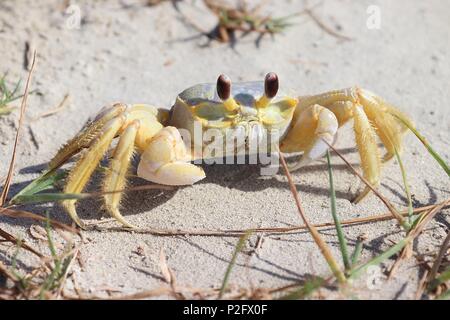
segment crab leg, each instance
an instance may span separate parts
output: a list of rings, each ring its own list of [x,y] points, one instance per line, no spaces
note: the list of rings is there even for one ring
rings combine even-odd
[[[191,157],[187,151],[178,129],[169,126],[164,128],[156,135],[152,138],[141,157],[137,170],[138,176],[147,180],[166,185],[190,185],[206,177],[203,169],[190,163]]]
[[[360,101],[368,118],[373,124],[377,130],[376,132],[385,147],[387,151],[386,155],[382,158],[384,163],[395,156],[396,151],[400,153],[402,147],[401,143],[402,135],[401,128],[397,120],[390,114],[386,112],[383,104],[376,100],[373,94],[365,90],[360,90]]]
[[[110,164],[109,169],[105,177],[103,191],[108,192],[124,189],[126,182],[126,177],[134,150],[135,141],[140,125],[139,120],[133,120],[126,128],[120,137],[118,144],[114,151],[113,157]],[[119,207],[122,196],[122,192],[117,192],[113,193],[108,193],[104,195],[106,208],[112,217],[116,219],[125,226],[132,228],[133,226],[124,219],[119,210]]]
[[[125,121],[125,117],[119,116],[106,123],[99,137],[96,141],[78,161],[72,171],[70,172],[67,183],[64,189],[64,193],[80,193],[88,181],[101,159],[107,151],[112,141],[122,126]],[[73,220],[81,227],[83,227],[83,223],[77,215],[75,206],[76,200],[66,200],[61,203],[65,208]]]
[[[161,125],[160,113],[158,109],[152,106],[143,104],[136,104],[129,106],[126,113],[127,121],[124,127],[125,127],[130,123],[138,119],[140,124],[137,134],[136,139],[136,144],[138,151],[143,152],[151,138],[157,134],[163,127],[162,123]]]
[[[340,127],[353,117],[354,121],[354,128],[356,140],[360,155],[362,167],[365,177],[375,186],[379,184],[380,180],[380,170],[381,164],[379,152],[376,143],[376,136],[378,136],[385,147],[387,151],[383,158],[383,162],[387,161],[393,157],[396,152],[401,152],[401,141],[406,128],[394,115],[407,122],[411,123],[407,116],[395,108],[386,103],[383,99],[368,91],[357,87],[345,89],[332,91],[314,96],[299,97],[299,103],[294,118],[299,116],[304,109],[313,104],[319,104],[331,110],[336,116]],[[368,187],[356,198],[355,202],[361,201],[369,191]]]
[[[107,109],[103,112],[98,115],[94,121],[90,124],[75,137],[60,149],[53,159],[49,162],[49,170],[55,170],[63,164],[70,158],[79,152],[80,150],[89,146],[102,130],[106,123],[112,119],[123,113],[127,106],[118,103],[112,107]]]
[[[300,161],[290,168],[292,170],[296,170],[314,160],[322,157],[328,148],[328,146],[323,140],[332,143],[338,128],[338,122],[335,115],[329,110],[317,104],[307,108],[298,116],[294,125],[290,130],[288,134],[282,142],[280,146],[280,150],[285,153],[304,151],[304,153]]]
[[[364,177],[368,180],[371,185],[376,187],[380,182],[381,163],[380,158],[379,150],[376,143],[376,134],[374,129],[370,123],[368,118],[362,106],[356,104],[353,109],[354,125],[355,138],[358,149],[359,150]],[[367,185],[364,190],[352,201],[357,203],[363,199],[371,190]]]

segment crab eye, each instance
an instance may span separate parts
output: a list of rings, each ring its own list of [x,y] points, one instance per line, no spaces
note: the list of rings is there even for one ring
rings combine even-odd
[[[229,77],[223,74],[222,74],[218,77],[217,84],[217,92],[220,99],[224,101],[228,99],[230,97],[231,93],[231,81]]]
[[[266,75],[265,80],[264,86],[265,92],[265,96],[270,99],[274,98],[276,95],[278,91],[279,87],[279,82],[277,74],[273,72],[271,72]]]

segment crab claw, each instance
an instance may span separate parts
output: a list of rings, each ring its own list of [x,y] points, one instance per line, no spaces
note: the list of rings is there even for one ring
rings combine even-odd
[[[137,171],[138,176],[145,179],[159,184],[170,185],[191,185],[200,180],[206,177],[202,168],[190,163],[191,158],[188,154],[184,143],[178,130],[174,127],[169,126],[162,129],[158,134],[153,137],[143,153]]]

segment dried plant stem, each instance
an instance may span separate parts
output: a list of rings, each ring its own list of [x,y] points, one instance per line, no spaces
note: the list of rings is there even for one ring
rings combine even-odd
[[[9,242],[18,245],[23,248],[34,254],[40,258],[42,258],[45,256],[39,252],[35,249],[25,243],[24,242],[23,240],[21,241],[6,231],[2,229],[0,229],[0,236]]]
[[[445,239],[443,243],[440,248],[439,252],[428,276],[427,281],[429,283],[435,279],[440,267],[443,260],[446,254],[450,244],[450,230],[449,230]]]
[[[58,106],[37,116],[37,117],[32,120],[35,121],[36,121],[42,118],[49,117],[47,116],[53,115],[63,110],[67,105],[68,104],[66,104],[69,99],[70,96],[68,92],[67,94],[65,94],[62,100],[58,105]]]
[[[353,39],[347,36],[340,34],[332,29],[330,28],[325,24],[315,15],[311,9],[307,8],[306,10],[305,8],[305,12],[316,24],[321,29],[330,35],[341,40],[348,41],[354,40]]]
[[[341,283],[345,283],[346,281],[345,275],[343,273],[340,269],[329,248],[325,241],[324,241],[315,226],[310,223],[305,214],[302,206],[294,183],[291,175],[289,171],[284,157],[280,151],[279,153],[281,163],[287,177],[290,187],[292,193],[294,197],[295,202],[297,206],[299,214],[303,222],[306,226],[311,234],[314,240],[319,247],[330,268],[337,279]]]
[[[207,236],[236,237],[240,237],[247,232],[269,234],[294,234],[304,230],[308,230],[307,226],[286,227],[256,228],[229,230],[180,230],[182,229],[175,230],[144,228],[139,228],[131,229],[123,227],[100,227],[97,225],[101,223],[114,222],[116,219],[106,219],[96,223],[87,224],[88,230],[98,230],[104,232],[108,231],[113,232],[129,232],[145,234],[150,234],[158,236],[173,236],[177,235],[186,236]],[[340,221],[342,226],[347,226],[375,222],[384,221],[393,219],[392,214],[388,213],[376,215],[369,217],[364,217]],[[431,209],[432,209],[440,204],[436,204],[414,209],[414,214],[418,214]],[[327,223],[315,224],[314,228],[327,228],[335,226],[334,222],[325,222]],[[400,213],[404,216],[408,215],[408,211],[403,211]]]
[[[34,69],[36,58],[36,52],[34,50],[32,63],[30,71],[29,71],[25,89],[21,104],[19,121],[18,128],[16,132],[15,140],[12,155],[8,172],[0,198],[0,206],[2,206],[6,201],[9,190],[11,183],[14,169],[16,157],[18,143],[20,136],[21,129],[23,125],[24,118],[27,102],[29,92],[29,88],[32,76]]]
[[[14,218],[25,218],[32,219],[37,221],[46,222],[48,218],[26,211],[22,210],[18,210],[6,208],[0,208],[0,216],[2,215]],[[80,233],[77,229],[70,226],[64,224],[55,220],[49,219],[50,224],[54,227],[55,227],[74,233]]]

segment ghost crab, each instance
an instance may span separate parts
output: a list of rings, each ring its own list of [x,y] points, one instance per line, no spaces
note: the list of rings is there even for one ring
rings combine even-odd
[[[74,155],[86,148],[68,176],[64,189],[64,193],[78,193],[82,191],[94,171],[114,140],[118,137],[103,184],[104,196],[107,212],[126,227],[134,227],[124,219],[119,210],[122,194],[114,190],[123,190],[133,154],[137,151],[141,156],[137,171],[139,177],[162,185],[191,185],[205,177],[203,169],[191,162],[196,159],[224,156],[228,152],[235,154],[242,150],[247,153],[251,142],[260,142],[263,136],[275,131],[279,133],[275,141],[280,146],[270,152],[294,153],[303,152],[302,158],[290,168],[295,170],[324,155],[328,147],[327,142],[332,143],[339,127],[353,118],[354,131],[364,176],[374,187],[380,183],[381,165],[401,150],[401,141],[405,128],[395,116],[408,121],[408,117],[371,92],[357,87],[332,91],[317,95],[296,97],[280,91],[277,74],[268,73],[264,81],[231,84],[229,77],[221,75],[215,83],[194,85],[177,96],[176,101],[170,111],[143,104],[128,105],[117,103],[103,110],[57,153],[49,165],[51,170],[58,168]],[[214,148],[215,154],[210,153],[212,142],[195,139],[183,139],[181,131],[186,131],[194,137],[196,124],[204,130],[213,129],[223,134],[233,133],[238,137],[244,137],[240,143],[233,144],[231,148]],[[76,200],[64,200],[63,205],[71,217],[80,227],[84,226],[76,212]],[[377,135],[388,151],[382,160],[377,144]],[[356,201],[360,200],[371,191],[367,188],[361,192]]]

